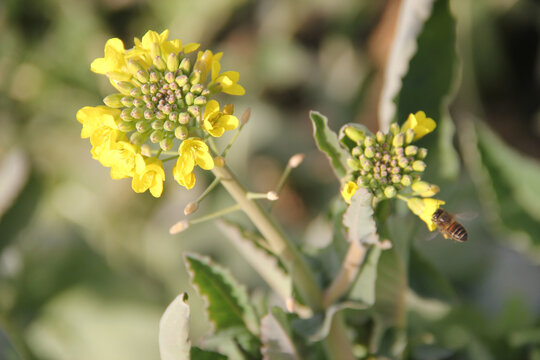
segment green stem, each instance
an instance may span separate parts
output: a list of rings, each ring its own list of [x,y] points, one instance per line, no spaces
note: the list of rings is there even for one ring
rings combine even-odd
[[[232,173],[227,166],[220,167],[216,166],[212,170],[216,177],[221,178],[221,182],[225,188],[258,229],[267,241],[272,249],[284,262],[300,295],[305,302],[313,311],[318,312],[324,311],[322,299],[322,291],[318,285],[313,274],[304,259],[291,241],[285,235],[268,213],[255,201],[248,198],[248,192]],[[332,322],[330,333],[323,341],[329,360],[350,360],[354,359],[352,348],[345,326],[340,314],[336,314]]]

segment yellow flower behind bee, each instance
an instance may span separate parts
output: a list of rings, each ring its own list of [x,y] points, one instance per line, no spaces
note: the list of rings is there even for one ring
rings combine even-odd
[[[346,203],[350,204],[351,199],[354,195],[358,189],[358,185],[354,182],[350,181],[346,183],[341,192],[341,194],[344,199]]]
[[[233,130],[238,127],[239,122],[236,116],[232,115],[233,110],[232,106],[225,106],[221,112],[219,102],[212,100],[208,102],[205,108],[203,118],[203,128],[210,134],[215,137],[219,137],[223,135],[225,131]]]
[[[427,134],[431,132],[436,128],[436,124],[434,120],[427,117],[424,111],[419,111],[414,114],[410,114],[406,122],[401,126],[401,132],[405,132],[409,129],[413,129],[415,135],[413,140],[418,140]]]
[[[162,163],[162,161],[154,157],[145,157],[141,154],[137,154],[135,160],[135,171],[132,182],[132,188],[135,192],[140,193],[150,190],[150,193],[155,197],[160,197],[163,190],[163,183],[165,179],[165,175]]]
[[[441,200],[430,198],[417,198],[413,197],[413,198],[408,199],[407,204],[409,208],[413,213],[421,218],[426,224],[429,230],[432,231],[438,227],[433,223],[432,218],[434,213],[440,206],[445,204],[445,202]]]
[[[435,185],[427,183],[428,182],[422,181],[416,181],[418,182],[413,183],[411,187],[416,196],[417,195],[418,195],[422,197],[430,197],[434,195],[440,191],[439,187]]]
[[[183,141],[179,149],[179,153],[180,155],[173,169],[173,176],[178,183],[190,190],[195,185],[196,179],[193,173],[194,167],[198,166],[205,170],[211,170],[214,166],[214,162],[209,152],[208,146],[199,138],[191,138]]]

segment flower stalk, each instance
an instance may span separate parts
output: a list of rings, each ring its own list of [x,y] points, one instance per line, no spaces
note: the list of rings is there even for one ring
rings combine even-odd
[[[255,201],[248,196],[248,192],[224,163],[224,166],[216,166],[211,170],[216,176],[221,179],[221,183],[262,234],[276,255],[282,259],[287,267],[294,283],[305,303],[314,311],[321,311],[325,309],[323,302],[323,294],[306,262],[295,247],[265,210]],[[345,325],[339,314],[335,314],[329,334],[323,341],[329,359],[338,360],[345,360],[354,359],[351,344],[347,336]]]

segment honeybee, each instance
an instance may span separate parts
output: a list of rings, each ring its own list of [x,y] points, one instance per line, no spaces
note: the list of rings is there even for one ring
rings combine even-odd
[[[438,230],[445,238],[454,240],[460,242],[464,242],[468,240],[468,235],[466,230],[460,223],[455,220],[453,216],[440,207],[434,213],[432,217],[433,222],[437,225]]]

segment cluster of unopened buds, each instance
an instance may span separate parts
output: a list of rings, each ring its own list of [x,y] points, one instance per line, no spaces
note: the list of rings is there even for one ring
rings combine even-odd
[[[244,88],[238,84],[239,72],[229,71],[220,73],[220,61],[222,53],[214,54],[209,50],[195,52],[200,46],[194,43],[183,46],[180,40],[168,40],[168,29],[160,34],[149,30],[141,39],[135,38],[133,48],[126,50],[121,40],[116,38],[108,40],[105,46],[105,57],[94,60],[91,66],[93,72],[106,75],[118,92],[103,98],[105,106],[85,107],[78,111],[77,118],[83,125],[81,137],[91,139],[93,157],[105,166],[111,168],[111,177],[115,179],[131,177],[133,190],[140,193],[149,189],[153,196],[160,197],[165,177],[162,161],[177,160],[172,170],[175,181],[188,189],[193,187],[196,180],[193,171],[196,165],[208,171],[214,167],[214,161],[208,144],[212,145],[210,137],[221,137],[224,132],[238,128],[238,118],[233,115],[233,107],[230,103],[222,108],[212,97],[220,93],[243,96]]]
[[[410,114],[408,120],[400,127],[397,123],[392,123],[388,133],[379,132],[373,134],[363,127],[352,125],[346,125],[341,132],[341,142],[352,156],[347,160],[348,174],[342,190],[342,195],[346,202],[349,202],[359,186],[371,192],[376,200],[395,198],[405,201],[411,210],[425,222],[432,231],[436,227],[432,220],[432,214],[445,202],[431,197],[440,191],[438,186],[423,181],[421,177],[426,167],[424,160],[427,155],[427,149],[411,144],[435,129],[437,123],[420,111],[414,114]]]

